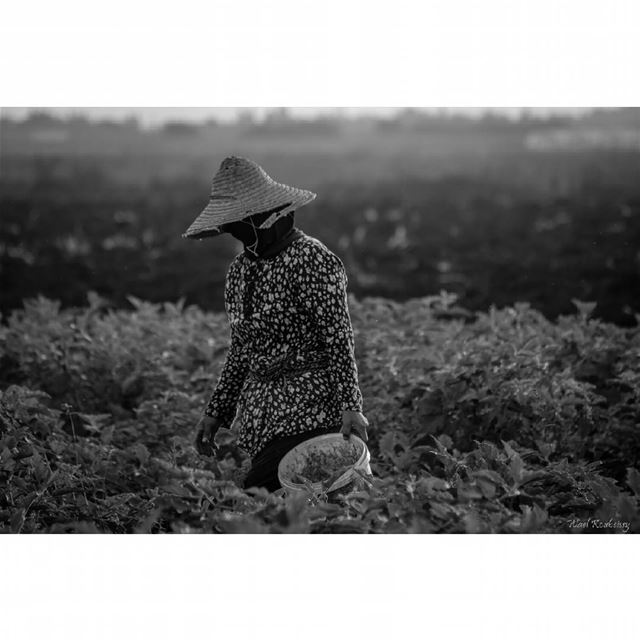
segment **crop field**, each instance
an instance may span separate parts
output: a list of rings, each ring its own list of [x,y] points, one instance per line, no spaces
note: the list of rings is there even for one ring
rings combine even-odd
[[[234,426],[218,435],[219,453],[210,459],[195,454],[192,433],[229,344],[225,315],[172,304],[154,305],[131,298],[129,310],[111,309],[94,293],[86,307],[61,310],[58,304],[43,298],[29,301],[1,327],[0,464],[0,528],[7,532],[506,532],[622,533],[640,531],[640,331],[591,319],[592,305],[576,301],[576,313],[551,322],[525,304],[480,313],[471,321],[461,315],[452,295],[418,298],[402,303],[378,298],[350,299],[365,412],[371,424],[372,487],[352,492],[335,502],[303,495],[288,497],[240,488],[249,460],[235,444]]]
[[[548,142],[575,125],[561,120],[533,122],[442,120],[272,122],[264,126],[240,122],[236,127],[171,123],[161,131],[144,131],[132,123],[96,123],[40,117],[23,124],[0,120],[0,278],[0,532],[283,532],[640,533],[640,153],[634,148],[556,148]],[[275,179],[315,190],[319,198],[296,214],[296,224],[334,250],[346,264],[364,412],[370,422],[371,482],[338,500],[302,495],[289,497],[241,488],[250,460],[236,444],[235,426],[219,433],[216,457],[198,456],[193,445],[195,427],[224,362],[230,333],[222,304],[227,264],[241,248],[230,236],[199,242],[182,240],[181,234],[207,201],[211,178],[223,157],[232,153],[256,158]]]

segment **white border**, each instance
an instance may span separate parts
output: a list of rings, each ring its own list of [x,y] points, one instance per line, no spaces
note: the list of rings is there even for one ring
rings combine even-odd
[[[317,3],[300,0],[183,0],[178,4],[111,0],[108,5],[94,6],[82,0],[26,1],[3,5],[0,33],[0,104],[7,106],[289,106],[330,106],[538,107],[633,106],[638,104],[637,62],[640,50],[640,8],[635,0],[421,0],[323,0]]]
[[[135,637],[178,638],[227,634],[236,639],[275,638],[394,638],[435,636],[496,639],[529,638],[637,638],[637,591],[633,586],[638,570],[636,538],[629,536],[548,535],[544,536],[344,536],[147,536],[6,536],[1,547],[3,577],[0,588],[3,636],[16,640],[45,636],[50,639]]]

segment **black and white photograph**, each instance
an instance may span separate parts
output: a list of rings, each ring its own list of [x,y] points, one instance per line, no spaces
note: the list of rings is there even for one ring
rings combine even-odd
[[[2,110],[2,422],[2,529],[15,533],[630,533],[639,531],[640,463],[640,109],[406,109],[27,108]]]
[[[139,1],[26,0],[3,4],[0,43],[0,636],[16,640],[231,638],[237,640],[444,638],[472,640],[592,640],[639,637],[637,616],[640,518],[640,94],[640,10],[635,0],[407,0]]]

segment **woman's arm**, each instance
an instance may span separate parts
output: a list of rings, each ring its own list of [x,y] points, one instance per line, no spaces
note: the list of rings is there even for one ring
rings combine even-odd
[[[204,412],[207,416],[220,418],[224,427],[228,428],[234,420],[239,395],[247,375],[249,367],[249,359],[247,351],[230,322],[230,345],[220,377]],[[228,317],[230,316],[230,306],[233,289],[237,288],[235,272],[230,267],[225,286],[225,305]]]
[[[329,351],[331,368],[335,378],[341,410],[362,412],[363,399],[358,382],[358,371],[355,356],[355,347],[353,330],[348,308],[347,287],[348,281],[344,265],[337,255],[312,248],[310,260],[306,261],[299,276],[299,294],[306,310],[314,319],[317,327]]]
[[[220,377],[204,412],[207,416],[220,418],[225,428],[229,427],[233,421],[240,392],[248,371],[248,361],[243,347],[239,342],[237,337],[232,330],[231,343]]]

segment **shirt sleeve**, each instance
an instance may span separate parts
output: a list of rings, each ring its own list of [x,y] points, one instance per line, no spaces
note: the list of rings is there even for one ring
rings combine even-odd
[[[247,350],[234,329],[234,325],[230,322],[230,345],[220,377],[205,410],[205,415],[212,417],[219,417],[223,422],[224,427],[229,428],[235,416],[239,395],[248,373],[249,361]],[[230,300],[237,285],[237,280],[231,267],[225,283],[225,306],[227,314],[230,321]]]
[[[348,307],[347,287],[348,281],[346,271],[342,261],[336,254],[312,250],[311,257],[306,263],[300,275],[299,295],[305,308],[314,320],[317,328],[329,351],[330,363],[335,379],[341,410],[362,411],[363,399],[358,382],[358,372],[355,354],[354,334]]]

